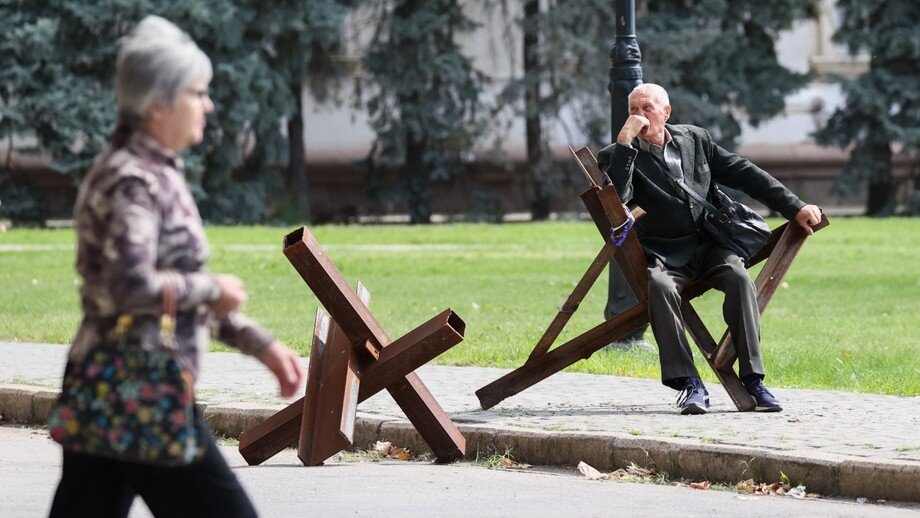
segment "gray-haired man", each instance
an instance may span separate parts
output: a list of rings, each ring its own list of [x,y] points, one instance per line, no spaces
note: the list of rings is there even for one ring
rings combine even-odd
[[[636,226],[649,266],[649,311],[652,330],[658,344],[663,384],[682,392],[678,402],[682,414],[705,414],[709,405],[708,394],[695,367],[690,347],[683,329],[680,306],[682,288],[691,280],[702,279],[725,294],[723,314],[739,357],[739,374],[751,395],[755,397],[758,411],[781,411],[780,402],[763,386],[764,370],[760,352],[760,320],[754,286],[741,259],[732,252],[718,247],[699,230],[702,207],[691,199],[677,183],[678,178],[704,198],[715,182],[740,190],[789,219],[793,219],[809,233],[821,219],[820,209],[814,205],[807,205],[770,175],[747,160],[718,146],[705,129],[696,126],[666,124],[671,112],[667,91],[657,85],[644,83],[631,92],[629,98],[629,116],[613,144],[599,152],[599,165],[606,171],[624,202],[635,202],[649,213]]]

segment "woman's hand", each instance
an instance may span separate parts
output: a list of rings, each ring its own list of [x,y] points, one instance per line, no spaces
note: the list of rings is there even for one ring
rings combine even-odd
[[[214,313],[217,318],[222,318],[235,311],[240,310],[248,299],[248,295],[245,291],[243,281],[234,275],[216,275],[216,279],[220,288],[220,296],[212,303],[211,307]]]
[[[305,373],[300,361],[300,356],[296,353],[282,344],[281,342],[275,341],[258,357],[262,361],[276,377],[279,382],[281,398],[289,398],[295,395],[297,390],[303,382],[305,377]]]

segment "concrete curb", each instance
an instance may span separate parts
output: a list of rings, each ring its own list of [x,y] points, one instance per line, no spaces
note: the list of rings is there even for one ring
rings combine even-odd
[[[572,467],[583,461],[602,471],[624,468],[631,463],[668,472],[671,476],[731,484],[750,478],[756,481],[775,482],[782,470],[794,484],[803,483],[810,491],[830,496],[865,497],[869,499],[920,502],[920,462],[878,460],[808,451],[772,451],[759,448],[699,443],[679,438],[644,438],[604,433],[553,432],[458,423],[467,443],[467,459],[513,450],[515,460],[536,465]],[[5,422],[40,425],[46,422],[58,394],[58,390],[24,385],[0,384],[0,414]],[[428,451],[427,445],[407,420],[374,414],[358,413],[354,444],[362,449],[379,440],[386,440],[418,452]],[[204,415],[215,433],[234,438],[280,409],[263,405],[242,403],[205,406]]]

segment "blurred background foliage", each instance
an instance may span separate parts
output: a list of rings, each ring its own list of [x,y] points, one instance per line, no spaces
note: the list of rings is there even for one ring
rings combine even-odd
[[[371,173],[368,196],[406,200],[412,223],[430,222],[432,183],[468,176],[473,148],[487,138],[507,136],[509,120],[524,119],[527,145],[527,173],[519,179],[528,194],[533,219],[548,217],[550,196],[559,188],[560,174],[549,151],[549,134],[572,123],[597,146],[606,142],[610,135],[607,75],[613,31],[610,0],[302,0],[267,4],[253,0],[205,0],[185,3],[162,0],[107,0],[95,2],[0,0],[0,16],[6,28],[0,35],[0,139],[10,148],[0,162],[0,218],[42,222],[45,213],[31,186],[10,175],[10,149],[50,157],[52,168],[78,184],[94,155],[103,147],[114,123],[112,75],[118,40],[146,14],[160,14],[187,30],[215,64],[213,98],[217,109],[209,124],[204,144],[187,153],[187,175],[204,217],[215,223],[255,223],[286,216],[309,220],[309,150],[304,146],[303,90],[319,103],[344,104],[365,115],[376,137],[364,165]],[[737,145],[742,115],[753,126],[783,111],[785,98],[810,81],[809,75],[790,71],[778,62],[774,44],[780,32],[816,15],[819,0],[638,0],[637,27],[645,78],[668,88],[674,108],[672,122],[705,125],[726,148]],[[881,215],[891,210],[891,153],[916,153],[920,142],[920,31],[920,3],[891,0],[838,0],[842,22],[834,41],[871,56],[871,69],[855,80],[843,81],[848,100],[815,135],[818,142],[852,148],[851,159],[835,185],[840,192],[856,192],[868,183],[868,212]],[[457,41],[478,28],[467,12],[474,6],[498,14],[509,29],[497,51],[517,55],[521,73],[500,85],[476,68]],[[350,15],[360,8],[366,37],[359,47],[357,63],[346,59],[344,31]],[[395,185],[373,184],[378,169],[397,170],[400,181]],[[480,186],[467,183],[474,199],[489,199]],[[355,89],[339,88],[346,80],[354,82]]]

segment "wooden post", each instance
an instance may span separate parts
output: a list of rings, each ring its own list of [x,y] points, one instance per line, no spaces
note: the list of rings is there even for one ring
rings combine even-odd
[[[359,283],[357,293],[351,291],[346,280],[326,255],[307,228],[303,227],[286,236],[284,253],[329,313],[318,311],[305,396],[241,435],[239,450],[248,463],[258,465],[299,439],[298,456],[305,465],[318,465],[336,453],[352,445],[356,405],[384,389],[388,391],[441,462],[456,460],[465,455],[465,439],[416,374],[415,370],[463,340],[466,324],[450,308],[395,341],[391,341],[367,307],[370,295]]]

